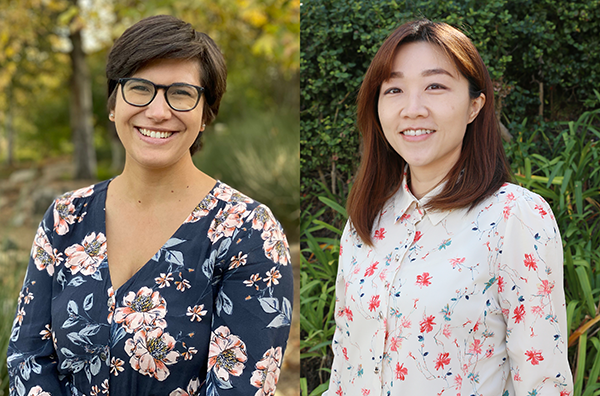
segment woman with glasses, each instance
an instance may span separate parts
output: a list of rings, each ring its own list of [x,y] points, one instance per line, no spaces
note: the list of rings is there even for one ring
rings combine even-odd
[[[195,168],[191,155],[200,149],[200,137],[206,126],[215,119],[226,84],[226,70],[223,56],[211,38],[172,16],[158,16],[145,19],[126,30],[110,51],[107,67],[110,117],[126,150],[126,162],[121,176],[61,196],[51,205],[37,232],[10,339],[8,358],[11,395],[96,395],[112,393],[116,395],[273,395],[276,386],[291,321],[292,277],[288,245],[281,227],[268,208]]]
[[[573,384],[567,357],[568,337],[562,273],[562,241],[550,207],[540,196],[509,182],[510,175],[494,111],[494,91],[488,72],[473,43],[461,32],[446,24],[420,20],[401,25],[382,44],[366,73],[358,95],[358,123],[364,147],[360,168],[348,200],[349,221],[342,236],[336,291],[336,330],[333,341],[334,358],[328,395],[496,395],[501,396],[548,395],[564,396],[572,394]]]

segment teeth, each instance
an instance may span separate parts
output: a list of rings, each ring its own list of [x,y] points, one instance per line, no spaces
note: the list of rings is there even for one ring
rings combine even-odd
[[[140,128],[138,128],[138,129],[142,135],[154,138],[167,138],[169,137],[174,133],[170,132],[164,132],[156,131]]]
[[[420,129],[418,130],[406,130],[403,132],[401,132],[405,135],[410,136],[419,136],[425,134],[429,134],[435,131],[431,130]]]

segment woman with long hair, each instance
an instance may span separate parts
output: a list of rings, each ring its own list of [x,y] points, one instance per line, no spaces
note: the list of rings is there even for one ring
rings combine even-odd
[[[550,207],[540,196],[509,182],[510,176],[494,110],[493,86],[486,68],[474,45],[462,32],[446,24],[420,20],[401,25],[383,43],[366,73],[358,97],[358,126],[363,138],[362,161],[348,200],[349,219],[342,236],[336,292],[336,331],[333,342],[334,359],[328,395],[456,394],[461,395],[568,395],[572,390],[572,378],[567,359],[567,327],[562,272],[562,241]]]

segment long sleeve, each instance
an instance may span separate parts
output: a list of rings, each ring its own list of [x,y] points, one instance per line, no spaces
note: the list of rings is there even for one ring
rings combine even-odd
[[[238,209],[240,224],[229,238],[222,238],[214,244],[219,247],[214,256],[215,262],[213,281],[217,283],[207,367],[206,395],[273,395],[276,387],[291,322],[293,294],[292,272],[288,244],[282,229],[266,206],[256,206],[249,214]],[[230,219],[237,210],[233,206],[228,212]]]
[[[538,394],[549,395],[567,395],[572,393],[572,379],[567,357],[567,326],[565,300],[563,286],[563,257],[561,237],[553,215],[547,203],[534,194],[520,198],[512,206],[510,201],[505,208],[506,229],[497,277],[500,304],[506,323],[506,345],[509,358],[510,372],[516,395]]]
[[[32,390],[36,392],[47,392],[52,395],[60,395],[67,394],[64,383],[59,378],[55,348],[53,344],[53,337],[51,313],[53,276],[57,265],[62,261],[62,255],[55,250],[51,242],[52,233],[51,225],[53,209],[53,205],[47,212],[38,229],[33,245],[27,271],[22,289],[19,296],[16,316],[14,320],[8,348],[7,361],[10,384],[10,394],[22,396],[29,394]]]

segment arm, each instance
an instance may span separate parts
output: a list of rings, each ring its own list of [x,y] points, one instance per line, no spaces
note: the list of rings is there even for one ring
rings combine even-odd
[[[346,328],[347,315],[345,299],[345,281],[343,271],[344,254],[345,250],[350,248],[348,241],[350,224],[348,220],[343,232],[340,243],[340,254],[338,264],[338,270],[336,279],[335,298],[336,296],[335,313],[336,328],[332,343],[332,348],[334,356],[331,370],[331,374],[329,388],[323,396],[334,395],[340,386],[340,376],[343,369],[343,361],[342,350],[344,343],[344,334],[342,329]]]
[[[291,323],[293,292],[292,272],[288,244],[281,227],[266,207],[261,205],[253,209],[244,222],[229,239],[216,242],[228,245],[228,250],[223,259],[217,259],[214,276],[221,276],[216,296],[216,307],[213,319],[207,369],[206,395],[253,395],[262,390],[260,394],[274,395]]]
[[[51,325],[51,299],[53,278],[55,267],[61,263],[63,257],[52,247],[52,224],[53,204],[44,217],[38,229],[33,245],[25,279],[18,299],[17,312],[13,325],[7,355],[7,362],[10,385],[10,394],[22,396],[27,395],[31,392],[47,392],[52,395],[59,395],[66,394],[65,385],[58,377],[56,354],[53,342],[53,335]]]
[[[538,195],[526,194],[519,198],[511,209],[506,228],[501,262],[499,268],[498,276],[503,278],[504,285],[499,295],[501,305],[507,328],[506,340],[512,381],[517,395],[538,394],[548,395],[553,394],[564,396],[572,393],[572,378],[567,357],[568,338],[563,280],[563,261],[562,242],[559,231],[550,208]]]

